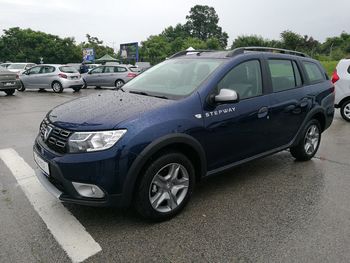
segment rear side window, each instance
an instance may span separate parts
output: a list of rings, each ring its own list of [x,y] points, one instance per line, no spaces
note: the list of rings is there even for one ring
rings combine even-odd
[[[240,99],[244,99],[257,96],[262,95],[262,82],[260,62],[257,60],[251,60],[243,63],[235,67],[219,82],[218,87],[218,92],[222,89],[228,89],[235,90],[239,95]]]
[[[122,67],[115,67],[117,68],[117,72],[125,72],[128,70],[126,68]]]
[[[273,91],[276,92],[292,89],[296,87],[301,86],[302,84],[301,76],[298,68],[295,62],[290,60],[283,60],[271,59],[267,61],[269,62],[268,63],[271,75],[272,85]]]
[[[62,72],[67,73],[78,73],[78,72],[74,67],[70,66],[62,66],[60,68],[59,66],[59,70]]]
[[[303,61],[303,64],[305,68],[307,75],[311,83],[312,82],[320,82],[324,80],[324,75],[321,71],[317,65],[317,64],[311,62]]]

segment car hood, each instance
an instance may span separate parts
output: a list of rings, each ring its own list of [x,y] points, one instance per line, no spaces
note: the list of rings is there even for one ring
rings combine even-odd
[[[55,108],[50,112],[48,117],[50,122],[59,127],[74,131],[87,131],[106,130],[115,128],[119,123],[130,118],[136,118],[149,111],[173,102],[174,101],[158,98],[118,91],[105,91],[102,93],[92,95],[74,100],[61,105]]]

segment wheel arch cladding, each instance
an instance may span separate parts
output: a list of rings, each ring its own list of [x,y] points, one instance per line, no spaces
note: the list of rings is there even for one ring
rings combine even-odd
[[[314,115],[313,115],[312,119],[316,119],[319,123],[321,127],[321,131],[322,133],[325,129],[326,122],[326,118],[323,113],[319,112],[317,113]]]
[[[127,205],[132,201],[134,192],[136,186],[138,181],[142,175],[143,168],[144,168],[151,162],[159,156],[166,151],[174,151],[182,153],[191,161],[195,169],[195,173],[196,181],[200,180],[200,178],[206,174],[206,158],[205,153],[200,143],[195,139],[191,136],[184,134],[172,134],[160,138],[156,140],[151,143],[140,153],[131,166],[129,170],[124,184],[123,191],[123,197],[125,205]]]

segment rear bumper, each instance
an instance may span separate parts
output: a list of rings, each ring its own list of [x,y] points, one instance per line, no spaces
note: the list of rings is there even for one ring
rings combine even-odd
[[[60,81],[62,85],[63,88],[68,88],[79,87],[81,88],[84,84],[83,80],[81,77],[80,79],[74,80],[64,79],[60,79]]]
[[[16,81],[1,81],[0,84],[0,90],[11,90],[20,88],[21,85],[19,80],[14,80]],[[4,83],[13,83],[13,85],[7,85]]]

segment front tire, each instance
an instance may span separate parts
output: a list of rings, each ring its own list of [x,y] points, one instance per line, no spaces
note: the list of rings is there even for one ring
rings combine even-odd
[[[181,153],[177,152],[167,152],[160,156],[147,166],[145,171],[136,189],[136,195],[134,201],[135,208],[142,217],[156,221],[168,220],[178,214],[185,206],[189,200],[192,194],[195,182],[195,173],[193,165],[187,157]]]
[[[123,80],[117,80],[116,79],[115,84],[116,89],[119,89],[125,84]]]
[[[57,81],[56,81],[52,83],[52,88],[55,93],[61,93],[63,92],[63,88],[61,83]]]
[[[22,85],[18,88],[16,89],[21,92],[25,91],[25,87],[22,81],[19,83]]]
[[[15,89],[10,89],[12,90],[5,90],[6,95],[9,96],[13,95],[15,93]]]
[[[343,103],[342,104],[340,111],[341,115],[343,118],[345,120],[349,122],[350,122],[350,100],[348,100]]]
[[[85,80],[83,79],[84,84],[83,85],[81,89],[86,89],[87,88],[87,84]]]
[[[299,143],[295,146],[290,148],[290,151],[293,157],[298,161],[307,161],[314,157],[319,147],[321,139],[321,128],[319,122],[315,119],[311,119],[307,124],[303,130],[302,135],[303,135]]]

